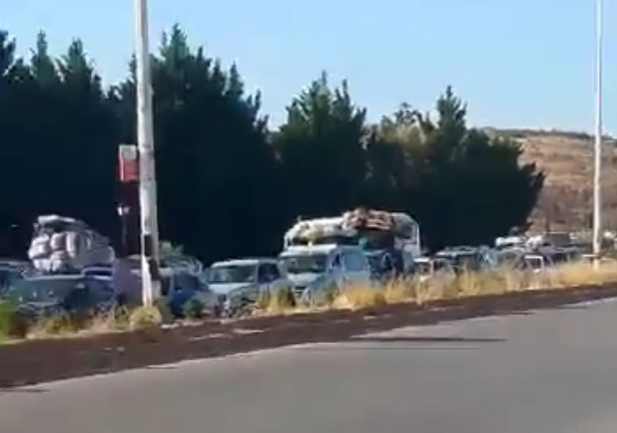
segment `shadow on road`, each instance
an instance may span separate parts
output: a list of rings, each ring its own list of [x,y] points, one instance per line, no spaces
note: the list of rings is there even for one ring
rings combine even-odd
[[[416,336],[418,337],[406,336],[371,336],[367,337],[361,336],[363,337],[355,337],[350,339],[350,341],[361,342],[399,343],[453,343],[451,342],[460,343],[486,343],[505,342],[508,340],[501,338],[477,338],[455,337],[424,337]]]
[[[351,350],[370,351],[390,351],[395,350],[399,351],[418,350],[479,350],[482,343],[494,343],[505,342],[508,340],[501,338],[480,338],[458,337],[389,336],[356,336],[334,343],[298,348],[298,350],[309,351],[347,351]],[[371,345],[359,344],[361,343],[380,343]],[[382,344],[384,343],[400,343],[398,344]]]
[[[45,393],[49,392],[49,390],[41,388],[0,388],[0,396],[4,394],[38,394]]]
[[[587,305],[583,305],[580,304],[576,305],[568,305],[558,306],[553,309],[555,310],[588,310],[589,308],[589,306]]]

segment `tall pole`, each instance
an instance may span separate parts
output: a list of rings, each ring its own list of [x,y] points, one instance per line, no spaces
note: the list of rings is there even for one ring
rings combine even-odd
[[[148,19],[147,0],[134,0],[135,10],[136,51],[137,111],[137,138],[139,153],[140,176],[139,183],[140,216],[141,236],[141,254],[142,296],[144,305],[149,306],[160,296],[159,244],[156,185],[153,134],[153,101],[152,96],[148,27]]]
[[[602,42],[603,36],[603,0],[596,0],[596,11],[597,15],[596,20],[596,81],[595,85],[596,89],[595,126],[594,161],[593,200],[593,252],[596,259],[601,252],[602,240],[602,223],[601,212],[602,208],[601,193],[602,144],[602,62],[603,46]],[[596,266],[599,260],[595,260]]]

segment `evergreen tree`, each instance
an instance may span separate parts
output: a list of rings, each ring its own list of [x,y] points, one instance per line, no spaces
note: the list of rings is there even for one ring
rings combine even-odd
[[[310,85],[308,89],[299,95],[288,108],[287,120],[274,137],[274,143],[284,165],[285,182],[289,189],[290,217],[294,215],[320,215],[336,213],[355,205],[361,204],[364,199],[364,183],[366,175],[366,157],[364,145],[367,136],[366,111],[353,105],[346,81],[340,87],[332,89],[329,85],[326,73],[322,73],[321,77]]]
[[[452,244],[488,242],[513,227],[525,226],[545,178],[534,165],[519,164],[521,149],[513,141],[491,138],[466,125],[466,106],[449,87],[438,100],[435,120],[406,104],[376,125],[366,124],[366,110],[354,104],[346,81],[332,88],[325,72],[294,100],[287,109],[287,121],[276,131],[268,131],[266,117],[261,114],[261,94],[248,94],[236,63],[225,69],[219,61],[208,57],[202,48],[192,48],[178,25],[164,36],[159,52],[151,56],[154,99],[154,123],[161,236],[208,261],[236,256],[277,253],[283,232],[296,216],[328,216],[361,204],[411,213],[419,219],[426,243],[435,248]],[[3,205],[0,209],[0,255],[24,254],[33,219],[41,213],[58,213],[84,219],[100,231],[117,239],[117,144],[136,143],[135,62],[131,61],[127,79],[106,90],[82,42],[76,38],[58,59],[49,55],[46,35],[41,31],[27,63],[15,55],[16,45],[6,32],[0,32],[0,157],[3,162],[0,184]],[[131,199],[137,211],[137,191],[131,191]]]

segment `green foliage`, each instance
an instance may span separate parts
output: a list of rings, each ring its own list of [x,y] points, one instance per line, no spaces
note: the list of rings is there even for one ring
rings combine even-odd
[[[406,211],[419,219],[426,244],[434,248],[447,244],[486,242],[516,226],[524,226],[545,179],[535,166],[519,164],[520,148],[512,141],[495,138],[466,125],[467,106],[448,88],[436,103],[437,116],[433,118],[407,104],[375,126],[366,121],[366,110],[354,102],[347,81],[332,86],[325,72],[290,103],[286,121],[276,131],[268,131],[266,118],[261,112],[261,94],[248,95],[236,64],[226,69],[200,49],[191,47],[185,33],[176,25],[163,38],[158,52],[152,58],[155,136],[160,226],[163,238],[206,261],[236,256],[273,254],[280,248],[281,234],[297,216],[331,215],[359,204]],[[0,216],[0,256],[21,252],[30,235],[32,216],[51,211],[80,218],[119,241],[120,229],[117,214],[116,158],[118,144],[136,142],[134,61],[129,66],[126,80],[105,90],[82,41],[74,40],[59,59],[49,56],[46,34],[40,33],[27,61],[16,57],[16,44],[6,32],[0,32],[0,135],[2,140],[0,182],[3,204]],[[134,235],[129,249],[136,251],[140,243]],[[131,213],[130,227],[136,227],[137,212]]]
[[[0,341],[13,338],[22,338],[26,336],[29,325],[27,318],[19,310],[13,303],[4,301],[0,303]]]
[[[204,304],[200,300],[193,298],[186,302],[183,307],[183,316],[187,319],[191,320],[195,320],[203,318],[204,312]]]

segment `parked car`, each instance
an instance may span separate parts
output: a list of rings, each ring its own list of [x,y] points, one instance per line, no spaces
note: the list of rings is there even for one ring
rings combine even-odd
[[[248,305],[254,304],[258,299],[261,293],[266,292],[273,294],[284,288],[292,286],[292,282],[288,279],[285,271],[274,258],[250,258],[224,261],[215,263],[205,271],[204,278],[210,290],[217,294],[222,311],[228,314],[232,314]]]
[[[191,269],[170,267],[160,267],[161,287],[161,297],[166,300],[173,316],[177,318],[183,317],[185,305],[191,300],[196,299],[202,304],[204,309],[203,313],[207,315],[212,315],[216,316],[220,314],[220,308],[216,294],[210,289],[206,283],[202,280],[201,275],[193,273]],[[133,266],[132,272],[137,278],[138,291],[141,295],[141,270],[137,267]]]
[[[330,245],[296,246],[288,248],[278,257],[286,270],[293,285],[296,297],[303,301],[310,302],[322,302],[332,289],[342,290],[346,287],[360,284],[371,285],[372,279],[372,273],[368,258],[360,247],[354,246]]]
[[[186,304],[192,300],[197,300],[202,304],[204,309],[203,313],[207,315],[220,316],[222,309],[216,293],[205,284],[199,276],[185,269],[164,268],[161,270],[162,288],[162,295],[168,299],[168,304],[173,315],[178,318],[184,316],[184,308]]]
[[[448,260],[441,258],[421,257],[414,260],[415,277],[422,282],[426,281],[437,276],[454,279],[456,275],[454,268]]]
[[[494,268],[497,264],[497,254],[488,247],[472,247],[463,246],[445,249],[435,254],[435,257],[448,260],[456,272],[460,273],[468,271],[475,272],[480,272]]]
[[[10,289],[5,293],[4,298],[18,304],[28,316],[33,318],[61,313],[92,313],[108,311],[121,305],[121,301],[118,297],[112,285],[110,277],[97,277],[75,274],[73,275],[53,275],[37,276],[16,281]]]

